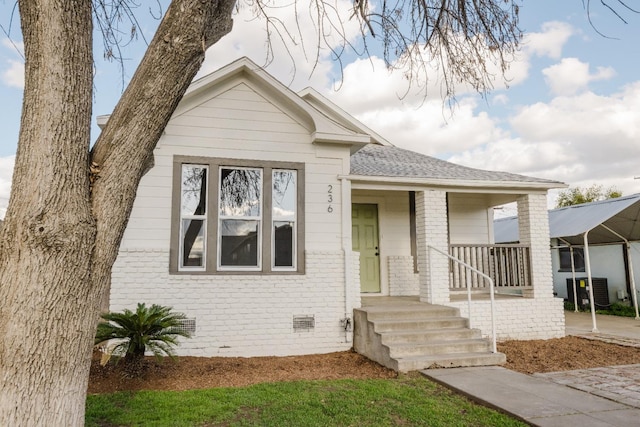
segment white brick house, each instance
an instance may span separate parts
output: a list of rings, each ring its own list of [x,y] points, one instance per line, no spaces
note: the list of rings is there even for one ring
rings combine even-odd
[[[112,275],[111,310],[120,310],[140,302],[170,305],[195,321],[195,335],[180,346],[179,354],[241,356],[310,354],[344,350],[351,347],[353,309],[361,306],[361,296],[417,296],[424,302],[458,307],[467,316],[467,302],[458,298],[466,276],[445,258],[428,247],[454,254],[495,276],[497,289],[519,296],[496,300],[499,338],[550,338],[564,335],[562,301],[553,297],[545,192],[561,183],[511,174],[471,169],[397,148],[311,89],[295,94],[250,61],[243,58],[191,84],[154,151],[154,165],[143,178]],[[519,204],[521,244],[518,248],[493,246],[493,206],[515,201]],[[487,300],[473,301],[472,325],[487,334],[490,317]],[[521,278],[517,281],[498,278],[511,273],[493,268],[499,253]],[[468,276],[476,294],[484,294],[487,284],[478,276]]]

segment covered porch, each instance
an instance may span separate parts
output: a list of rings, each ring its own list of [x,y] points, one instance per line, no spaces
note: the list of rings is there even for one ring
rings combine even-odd
[[[389,297],[413,297],[414,301],[457,308],[461,316],[469,319],[469,326],[480,330],[483,336],[499,339],[540,339],[564,336],[564,317],[562,299],[554,298],[549,249],[546,192],[518,193],[514,190],[443,188],[398,187],[385,189],[378,183],[375,189],[366,184],[353,182],[351,192],[351,245],[359,267],[359,285],[363,307],[378,300],[386,305]],[[493,236],[493,207],[515,201],[521,218],[525,218],[519,225],[519,234],[525,237],[517,244],[495,244]]]
[[[367,295],[401,296],[418,295],[421,301],[439,304],[447,303],[470,291],[475,296],[489,293],[492,282],[495,293],[530,298],[534,296],[535,278],[544,263],[551,261],[546,257],[533,257],[535,245],[548,246],[548,240],[536,239],[539,234],[544,235],[546,218],[546,198],[544,194],[511,195],[453,190],[406,190],[362,189],[355,185],[351,193],[352,212],[351,221],[352,248],[359,256],[361,293]],[[493,207],[512,201],[518,203],[519,208],[530,221],[522,224],[521,234],[530,236],[529,240],[514,244],[495,244],[493,236]],[[536,203],[544,208],[536,211]]]
[[[540,339],[564,336],[563,300],[554,298],[549,247],[549,228],[547,212],[547,191],[551,188],[564,187],[562,183],[504,172],[484,171],[454,164],[394,147],[369,145],[352,154],[350,174],[342,176],[343,202],[351,204],[350,216],[344,209],[343,243],[348,257],[352,257],[354,273],[348,277],[361,296],[414,296],[421,302],[454,308],[485,336],[496,336],[500,339]],[[517,204],[520,240],[517,245],[495,245],[493,226],[493,211],[495,207],[513,202]],[[490,294],[510,296],[510,298],[486,298]]]

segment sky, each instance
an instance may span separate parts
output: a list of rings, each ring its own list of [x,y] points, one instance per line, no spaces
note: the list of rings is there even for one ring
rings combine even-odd
[[[439,95],[437,70],[430,71],[427,85],[409,84],[401,72],[388,72],[374,45],[370,59],[347,53],[342,57],[342,68],[327,49],[315,49],[315,26],[301,0],[300,7],[274,8],[272,12],[285,27],[273,27],[272,55],[268,55],[264,20],[254,19],[251,8],[242,2],[237,10],[233,31],[208,50],[198,78],[245,55],[295,91],[311,86],[397,146],[475,168],[505,171],[560,181],[572,186],[602,185],[605,189],[612,186],[627,194],[640,193],[640,148],[640,26],[640,15],[618,8],[625,23],[597,2],[588,16],[581,0],[522,0],[520,10],[520,26],[524,33],[521,48],[504,78],[496,76],[493,90],[484,98],[463,85],[457,88],[456,102],[452,108]],[[13,0],[0,0],[0,219],[4,216],[9,197],[13,164],[17,145],[24,78],[21,37],[18,16],[12,16]],[[96,35],[95,62],[94,116],[110,113],[143,54],[146,45],[141,36],[124,50],[124,76],[118,63],[103,60],[103,50]],[[139,33],[150,41],[157,24],[158,6],[143,6],[136,12],[140,25]],[[344,19],[343,31],[352,43],[358,44],[358,27],[354,20]],[[340,16],[350,17],[349,1],[331,0]],[[279,42],[276,29],[282,34],[284,28],[295,37],[296,44]],[[338,48],[337,38],[327,31],[330,47]],[[92,140],[98,136],[99,130],[93,119]],[[557,191],[549,194],[549,206],[553,206]]]

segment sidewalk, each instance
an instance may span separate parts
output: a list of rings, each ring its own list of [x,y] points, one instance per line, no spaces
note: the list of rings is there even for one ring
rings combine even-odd
[[[541,374],[531,376],[499,367],[482,367],[424,370],[423,375],[447,387],[466,395],[473,400],[507,413],[534,426],[549,427],[578,424],[582,427],[623,427],[640,425],[640,365],[598,368]],[[591,313],[566,312],[566,334],[640,348],[640,321],[630,318],[600,315],[596,317],[598,332],[593,333]]]
[[[421,371],[425,376],[447,387],[466,395],[473,400],[507,413],[535,426],[548,427],[575,425],[582,427],[629,427],[638,425],[640,418],[640,409],[616,402],[543,379],[494,366],[490,367],[457,368],[447,369],[433,369]]]

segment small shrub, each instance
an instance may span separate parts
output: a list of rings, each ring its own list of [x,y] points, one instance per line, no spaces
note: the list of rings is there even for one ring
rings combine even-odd
[[[121,359],[125,359],[127,364],[131,367],[131,371],[140,371],[143,363],[145,352],[149,351],[159,359],[166,355],[173,359],[175,355],[173,348],[178,345],[177,338],[181,336],[189,339],[190,333],[181,328],[181,321],[186,318],[185,314],[172,312],[172,308],[155,304],[149,307],[142,303],[138,303],[136,312],[126,309],[121,312],[112,312],[106,313],[101,316],[104,321],[99,322],[95,339],[95,346],[106,346],[110,357],[107,357],[105,363],[112,357],[116,363]]]
[[[596,311],[596,313],[600,314],[613,315],[627,317],[635,317],[635,307],[619,303],[613,303],[606,309],[601,309]]]

